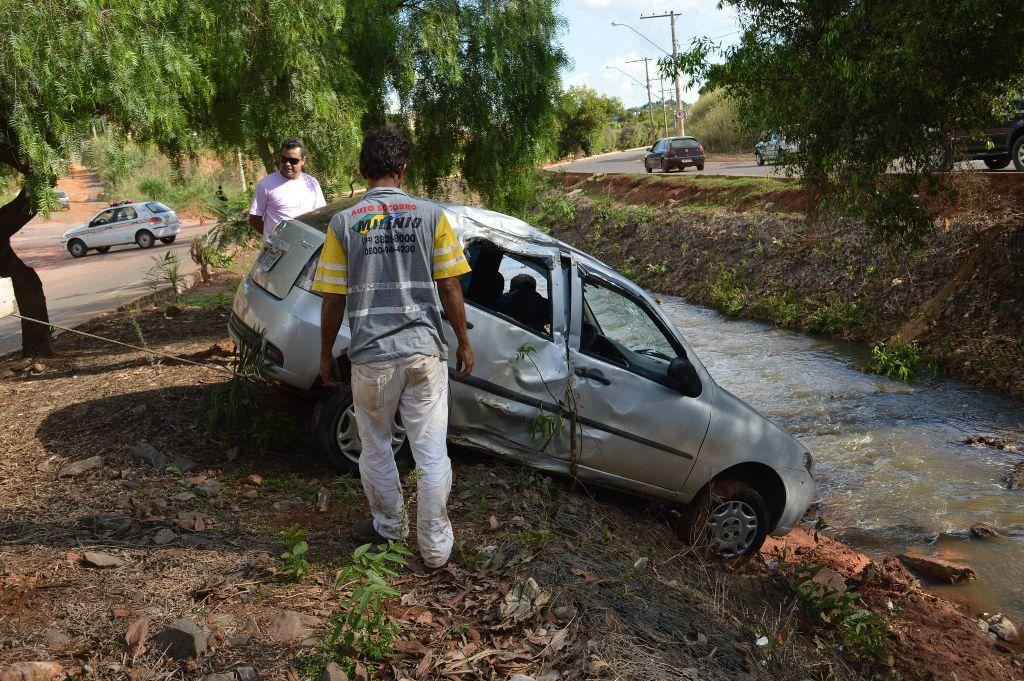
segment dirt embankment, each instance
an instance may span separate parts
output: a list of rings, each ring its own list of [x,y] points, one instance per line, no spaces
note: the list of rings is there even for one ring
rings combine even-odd
[[[303,431],[312,403],[271,389],[258,391],[248,425],[231,436],[211,424],[210,411],[227,379],[222,373],[64,334],[57,339],[58,358],[18,373],[0,365],[0,557],[0,675],[9,666],[38,660],[59,665],[75,679],[197,679],[216,672],[240,679],[318,679],[331,660],[374,679],[506,679],[521,672],[539,679],[783,679],[951,678],[1024,679],[1008,649],[999,649],[950,603],[926,594],[899,566],[874,563],[841,544],[800,531],[767,545],[759,558],[728,564],[710,562],[675,538],[672,513],[625,496],[581,488],[475,452],[453,449],[455,472],[450,509],[458,545],[453,566],[434,574],[404,567],[390,582],[400,595],[385,600],[376,646],[335,647],[326,642],[354,589],[369,582],[334,579],[357,547],[345,528],[367,513],[361,487],[353,476],[337,477],[315,456]],[[180,306],[163,303],[120,311],[87,326],[95,334],[205,362],[225,364],[227,306],[236,276],[194,290]],[[807,609],[824,601],[801,601],[794,586],[802,565],[832,569],[828,584],[864,594],[846,614],[881,617],[874,639],[854,630],[857,619],[827,620]],[[281,530],[297,526],[307,532],[309,573],[296,580],[285,571]],[[162,654],[173,638],[176,658]]]
[[[924,362],[933,364],[943,373],[1024,399],[1024,178],[1008,174],[955,177],[960,201],[941,206],[938,227],[919,250],[897,254],[874,240],[861,223],[849,220],[810,222],[801,214],[806,204],[802,190],[793,181],[762,178],[603,176],[563,173],[548,179],[556,188],[544,195],[542,220],[557,237],[591,252],[653,290],[678,295],[729,314],[769,321],[784,326],[873,344],[899,337],[920,344]]]

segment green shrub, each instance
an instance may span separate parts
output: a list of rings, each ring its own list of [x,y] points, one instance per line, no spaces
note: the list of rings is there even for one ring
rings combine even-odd
[[[305,578],[309,571],[309,565],[306,555],[309,549],[306,530],[294,523],[292,526],[280,532],[279,544],[286,549],[280,556],[283,570],[290,579],[297,582]]]
[[[735,270],[723,267],[715,278],[708,280],[708,288],[713,308],[727,315],[736,316],[742,310],[745,304],[745,291],[740,277]]]
[[[845,301],[835,294],[828,294],[824,302],[818,302],[808,299],[807,304],[814,308],[807,316],[806,321],[808,329],[813,332],[831,335],[845,335],[854,330],[864,326],[867,320],[863,311],[853,301]]]
[[[168,192],[168,186],[162,181],[155,178],[147,178],[138,184],[139,191],[149,200],[155,200],[164,198]]]
[[[892,342],[875,345],[872,349],[872,358],[868,366],[871,372],[882,375],[897,378],[902,381],[911,382],[919,371],[923,362],[919,347],[916,342],[906,342],[897,336]]]
[[[854,604],[861,598],[859,593],[848,591],[841,594],[834,589],[813,579],[821,570],[823,566],[803,566],[797,570],[793,586],[798,600],[809,616],[831,624],[840,641],[857,656],[864,656],[881,661],[890,656],[890,650],[887,638],[889,623],[883,618]]]
[[[787,292],[783,294],[772,294],[750,303],[749,310],[752,317],[775,323],[782,326],[791,326],[795,324],[799,317],[803,307],[799,298],[792,292]]]

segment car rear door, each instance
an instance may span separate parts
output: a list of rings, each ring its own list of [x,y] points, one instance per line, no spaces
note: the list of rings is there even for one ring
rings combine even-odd
[[[530,247],[531,254],[518,253],[481,237],[471,240],[464,249],[473,270],[461,278],[475,367],[471,375],[450,382],[452,399],[449,430],[451,438],[545,467],[542,459],[547,459],[549,468],[566,469],[569,453],[569,423],[563,419],[568,377],[565,337],[564,275],[556,250]],[[514,280],[519,283],[524,276],[533,280],[533,303],[527,307],[515,304]],[[457,341],[450,325],[445,324],[450,369],[454,372]]]
[[[710,421],[713,384],[704,374],[704,391],[696,398],[686,397],[670,386],[666,371],[673,358],[688,355],[686,350],[650,301],[613,279],[578,265],[573,281],[573,300],[569,351],[582,435],[579,458],[581,477],[591,476],[604,483],[643,492],[645,487],[680,491],[695,461]]]
[[[115,224],[110,231],[111,240],[108,245],[126,244],[134,242],[136,233],[140,227],[138,213],[134,207],[130,206],[124,206],[117,209],[120,213],[115,216]]]

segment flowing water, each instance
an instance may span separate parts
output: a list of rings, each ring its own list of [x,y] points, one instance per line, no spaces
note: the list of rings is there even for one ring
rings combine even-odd
[[[860,347],[805,335],[754,322],[727,320],[716,313],[667,296],[660,296],[662,307],[679,328],[717,382],[799,438],[814,454],[822,514],[835,536],[877,558],[909,550],[965,561],[977,570],[980,579],[970,584],[941,587],[948,595],[1024,619],[1024,490],[1007,490],[1001,479],[1024,455],[963,444],[970,436],[987,435],[1019,442],[1024,439],[1024,404],[947,379],[929,379],[909,385],[860,371],[869,355]],[[968,528],[981,521],[997,526],[1006,538],[985,540],[969,539]]]

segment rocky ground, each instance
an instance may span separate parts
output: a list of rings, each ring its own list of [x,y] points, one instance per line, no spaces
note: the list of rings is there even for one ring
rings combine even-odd
[[[1022,678],[1017,653],[950,603],[928,594],[894,558],[877,565],[843,545],[805,530],[768,544],[760,557],[720,564],[676,540],[672,512],[629,497],[578,487],[482,453],[453,448],[455,479],[450,506],[458,543],[453,565],[435,574],[399,564],[379,609],[370,608],[356,626],[339,626],[374,581],[358,564],[379,570],[380,560],[359,559],[346,527],[367,512],[358,479],[332,474],[314,453],[304,430],[313,402],[267,387],[257,389],[244,427],[227,432],[210,417],[229,376],[223,372],[63,334],[55,360],[0,365],[0,631],[0,679],[298,679],[512,679],[715,679]],[[94,321],[87,331],[216,367],[229,366],[231,350],[225,327],[236,275],[223,274],[177,301],[149,301]],[[305,533],[305,560],[287,560],[283,540]]]

